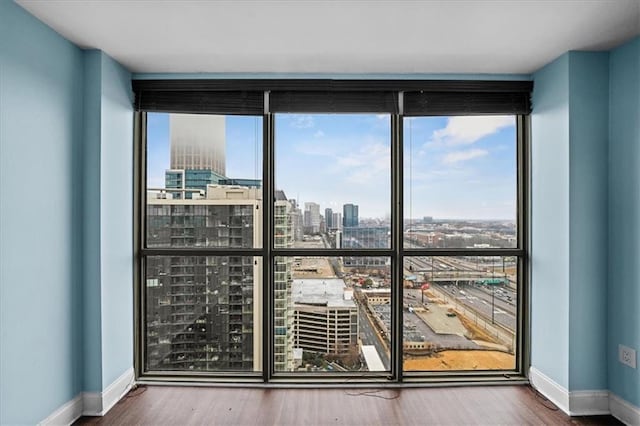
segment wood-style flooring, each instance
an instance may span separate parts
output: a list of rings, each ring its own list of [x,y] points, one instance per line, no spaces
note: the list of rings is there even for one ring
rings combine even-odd
[[[527,385],[509,386],[484,386],[388,389],[299,389],[196,387],[166,386],[142,386],[130,392],[103,417],[82,417],[75,424],[130,425],[307,425],[548,425],[614,425],[623,424],[610,416],[569,417]]]

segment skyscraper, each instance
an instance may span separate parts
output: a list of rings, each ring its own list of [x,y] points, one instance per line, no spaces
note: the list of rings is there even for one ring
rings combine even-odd
[[[171,143],[170,160],[170,168],[176,170],[209,170],[221,176],[225,175],[225,116],[191,114],[170,114],[170,139]]]
[[[185,114],[170,114],[170,139],[171,143],[170,158],[170,169],[165,171],[165,187],[169,189],[198,189],[204,192],[209,184],[216,184],[225,178],[225,116]],[[182,198],[189,198],[191,194],[186,192]]]
[[[261,335],[253,330],[261,330],[262,264],[259,259],[249,256],[186,256],[150,256],[147,261],[147,337],[148,368],[156,370],[224,371],[229,370],[255,371],[262,368]],[[216,185],[209,185],[205,197],[189,199],[171,197],[182,191],[149,192],[147,208],[149,247],[204,247],[249,248],[260,246],[262,234],[261,216],[262,204],[260,188]],[[291,257],[275,258],[274,285],[274,313],[275,323],[274,350],[276,371],[287,371],[293,368],[292,320],[288,313],[291,279]],[[292,214],[293,206],[287,199],[283,191],[276,191],[274,210],[275,247],[290,248],[293,243]]]
[[[147,368],[154,370],[189,370],[193,371],[258,370],[262,364],[260,333],[254,333],[261,325],[260,301],[262,297],[261,282],[261,265],[252,256],[151,256],[147,258],[146,287],[147,302],[146,317]],[[163,198],[159,192],[149,192],[147,208],[147,239],[149,247],[205,247],[250,248],[260,245],[261,233],[261,192],[255,188],[209,186],[205,198],[185,199],[181,197],[173,198],[169,189]]]
[[[294,199],[290,199],[288,200],[291,205],[292,226],[292,230],[294,237],[294,241],[302,241],[304,233],[304,220],[302,211],[298,207],[297,201]]]
[[[305,216],[304,214],[305,222],[305,232],[308,233],[315,234],[320,232],[320,208],[319,204],[312,202],[307,202],[304,204],[305,208]]]
[[[274,363],[275,371],[291,371],[293,367],[293,333],[291,332],[292,322],[288,311],[292,276],[291,269],[292,257],[276,257],[275,261],[274,280]],[[274,244],[276,248],[292,248],[294,239],[293,224],[293,204],[286,197],[285,192],[276,189],[274,208]]]
[[[358,205],[350,204],[344,204],[343,207],[343,223],[344,227],[357,227],[359,223],[358,214]]]
[[[332,223],[333,217],[333,213],[331,208],[326,208],[325,211],[325,222],[327,230],[332,229],[333,229],[333,221]]]
[[[332,221],[333,229],[337,230],[341,230],[343,228],[343,224],[342,213],[338,212],[334,212],[332,216]]]

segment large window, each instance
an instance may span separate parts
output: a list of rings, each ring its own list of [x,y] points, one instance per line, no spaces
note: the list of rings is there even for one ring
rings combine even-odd
[[[151,380],[338,381],[411,381],[490,378],[504,380],[523,377],[526,360],[526,132],[530,84],[519,82],[393,82],[248,80],[187,82],[181,81],[135,82],[138,134],[137,247],[138,257],[136,366],[138,376]]]

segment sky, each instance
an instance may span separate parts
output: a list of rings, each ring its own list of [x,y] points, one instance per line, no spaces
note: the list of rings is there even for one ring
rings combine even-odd
[[[461,116],[456,117],[420,117],[404,119],[404,202],[405,218],[420,219],[426,215],[438,219],[489,219],[516,220],[516,137],[515,116]],[[351,203],[359,205],[360,218],[388,218],[391,203],[390,152],[390,114],[277,114],[275,120],[275,165],[276,189],[284,190],[287,197],[297,199],[302,209],[306,201],[320,204],[322,215],[326,207],[341,213],[343,204]],[[226,137],[226,169],[228,177],[260,179],[262,175],[262,117],[227,116],[225,125]],[[169,114],[149,113],[147,126],[148,162],[148,187],[164,187],[164,170],[169,167]]]

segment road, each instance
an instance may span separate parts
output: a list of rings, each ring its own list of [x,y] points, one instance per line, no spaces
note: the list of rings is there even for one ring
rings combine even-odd
[[[360,332],[360,336],[363,345],[374,345],[386,369],[390,369],[390,359],[386,349],[374,329],[365,311],[366,310],[361,304],[358,309]]]
[[[450,297],[455,298],[458,302],[479,313],[487,319],[493,319],[496,323],[515,331],[516,325],[515,306],[511,306],[505,301],[500,300],[496,297],[492,300],[492,295],[472,286],[459,287],[451,285],[447,285],[433,284],[434,287]],[[492,305],[493,307],[493,316],[492,313]]]

